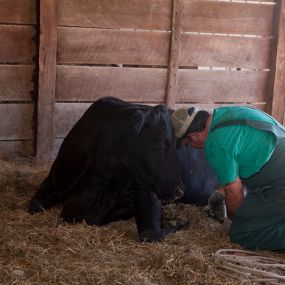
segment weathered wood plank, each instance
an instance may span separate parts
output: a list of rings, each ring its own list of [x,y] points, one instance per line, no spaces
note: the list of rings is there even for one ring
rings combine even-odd
[[[148,65],[168,65],[169,40],[169,33],[163,32],[139,31],[113,30],[90,29],[84,28],[66,28],[60,27],[58,30],[58,64],[125,64]]]
[[[263,111],[265,111],[266,107],[266,104],[262,103],[258,103],[254,104],[255,103],[249,104],[244,103],[234,104],[212,104],[214,103],[206,104],[197,103],[199,104],[194,103],[196,104],[176,104],[175,109],[187,107],[194,106],[200,109],[201,110],[205,110],[209,112],[210,112],[215,108],[227,106],[244,106],[251,107],[259,109]]]
[[[272,29],[273,17],[275,5],[268,5],[248,3],[226,2],[219,1],[183,0],[183,13],[182,28],[184,32],[198,32],[221,33],[239,34],[262,35],[271,35]]]
[[[40,11],[41,15],[40,22],[40,28],[41,32],[40,37],[39,70],[39,91],[37,111],[37,160],[50,160],[53,147],[53,130],[54,110],[55,92],[56,70],[56,61],[57,39],[56,19],[57,15],[57,0],[42,0],[40,4]]]
[[[126,100],[134,102],[164,102],[165,98],[165,90],[167,73],[167,69],[151,68],[136,68],[104,67],[92,66],[94,67],[80,66],[57,66],[56,101],[94,101],[99,98],[105,96],[114,96]]]
[[[0,156],[3,157],[10,159],[13,159],[20,156],[25,156],[25,157],[34,155],[34,144],[33,140],[20,140],[16,141],[0,141]]]
[[[217,102],[266,102],[267,96],[267,85],[269,77],[269,72],[236,71],[192,70],[180,69],[179,73],[177,102],[185,103],[190,102],[202,102],[206,103]]]
[[[34,37],[35,33],[35,28],[30,26],[9,25],[0,26],[0,40],[1,44],[0,53],[0,63],[33,63],[33,57],[35,54],[35,44],[32,38]]]
[[[147,0],[143,1],[139,0],[80,0],[58,0],[58,24],[65,26],[97,27],[104,28],[131,28],[151,30],[170,30],[171,4],[171,0]]]
[[[272,50],[272,74],[271,83],[269,86],[269,92],[272,93],[272,116],[277,119],[281,123],[285,124],[285,0],[279,0],[278,5],[278,9],[276,15],[276,26],[275,39],[274,44]]]
[[[0,140],[28,139],[33,139],[33,124],[34,104],[0,104],[0,122],[1,120],[0,129]]]
[[[250,0],[250,2],[258,2],[268,5],[266,4],[270,4],[265,2],[275,3],[277,1],[275,0]],[[242,0],[242,1],[239,2],[246,2],[246,0]],[[224,1],[229,1],[229,2],[233,0],[226,0]],[[236,1],[238,2],[240,1],[238,0]]]
[[[64,138],[73,126],[87,109],[92,103],[56,103],[55,106],[54,132],[54,138]]]
[[[35,0],[0,0],[0,23],[21,24],[36,24],[36,5]]]
[[[33,99],[31,95],[33,88],[33,84],[32,79],[34,66],[30,65],[31,66],[25,65],[0,65],[0,100],[5,101],[14,101],[18,100],[27,101]]]
[[[173,0],[172,15],[171,43],[169,60],[168,73],[166,92],[166,105],[170,108],[174,108],[175,104],[177,92],[178,72],[178,68],[180,51],[181,39],[181,28],[182,8],[182,4],[181,0]]]
[[[180,66],[203,66],[226,67],[239,67],[253,69],[264,69],[269,68],[271,40],[270,38],[262,38],[240,37],[223,36],[183,34],[182,37],[182,41],[180,61]]]
[[[61,145],[63,141],[63,138],[57,139],[56,137],[54,140],[54,143],[52,155],[52,160],[54,160],[55,159],[57,155]]]

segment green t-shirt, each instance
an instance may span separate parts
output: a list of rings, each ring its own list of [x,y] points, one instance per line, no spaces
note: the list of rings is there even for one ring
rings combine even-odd
[[[276,138],[273,133],[266,131],[262,131],[246,125],[238,125],[222,127],[210,132],[218,123],[234,120],[247,119],[263,121],[276,125],[277,123],[274,119],[264,113],[252,108],[236,106],[232,107],[223,107],[215,109],[212,118],[208,135],[206,140],[205,147],[207,158],[214,170],[221,184],[223,185],[234,182],[237,177],[247,178],[258,172],[261,168],[270,158],[276,145]]]

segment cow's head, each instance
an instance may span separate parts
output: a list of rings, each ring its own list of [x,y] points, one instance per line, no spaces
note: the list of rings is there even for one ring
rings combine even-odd
[[[133,131],[127,140],[131,162],[130,167],[138,186],[154,192],[163,200],[170,200],[178,198],[183,195],[183,191],[181,183],[181,177],[176,150],[175,142],[175,138],[168,110],[164,107],[159,105],[155,107],[144,107],[133,110],[130,121],[131,127]]]

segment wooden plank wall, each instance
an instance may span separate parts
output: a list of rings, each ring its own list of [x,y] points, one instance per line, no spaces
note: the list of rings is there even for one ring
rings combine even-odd
[[[171,33],[171,24],[173,0],[99,0],[95,1],[87,0],[78,1],[74,0],[58,0],[58,48],[57,59],[54,125],[55,153],[59,143],[74,123],[91,102],[103,96],[115,96],[133,102],[152,104],[165,103]]]
[[[30,94],[34,87],[31,81],[34,68],[33,56],[37,53],[32,38],[35,34],[36,13],[35,0],[0,0],[0,36],[6,44],[0,51],[0,100],[5,104],[0,104],[1,112],[15,119],[10,129],[4,123],[0,124],[0,145],[9,144],[10,148],[23,149],[28,142],[33,147],[34,125],[36,129],[36,146],[38,159],[43,160],[51,158],[51,153],[56,153],[60,143],[75,122],[92,102],[103,96],[114,96],[133,102],[149,104],[163,103],[173,108],[193,104],[207,109],[228,104],[251,105],[273,114],[279,121],[284,122],[284,78],[285,74],[284,55],[284,0],[144,0],[40,0],[40,8],[39,71],[39,91],[37,103],[37,122],[33,113],[34,99]],[[10,142],[15,142],[18,146],[13,146]]]
[[[54,120],[55,88],[56,82],[56,63],[57,41],[57,29],[56,25],[57,15],[57,0],[40,1],[40,26],[39,57],[39,88],[37,110],[37,140],[36,142],[37,160],[49,160],[53,149],[53,135],[54,130],[53,126]]]
[[[33,82],[33,74],[35,70],[36,56],[36,45],[35,41],[36,31],[36,0],[0,0],[0,40],[1,44],[0,53],[0,145],[0,154],[11,157],[17,155],[34,155],[34,122],[35,110],[34,105],[36,92]]]
[[[271,75],[268,90],[270,97],[271,110],[268,111],[279,121],[285,124],[285,1],[283,0],[277,2],[277,9],[275,10],[274,25],[273,30],[274,36],[273,47],[271,51]]]
[[[58,0],[58,45],[54,124],[54,134],[55,142],[61,141],[73,124],[93,101],[103,96],[116,96],[129,101],[151,104],[164,103],[175,108],[189,104],[195,104],[209,109],[225,104],[248,104],[264,110],[269,109],[267,91],[270,72],[270,57],[272,44],[273,18],[276,5],[274,1],[249,1],[153,0],[142,1],[134,0],[83,0],[79,2],[75,0]]]
[[[266,90],[269,72],[272,25],[275,3],[260,2],[256,3],[216,1],[190,1],[184,0],[182,26],[183,32],[180,65],[186,69],[180,69],[180,74],[178,84],[180,92],[178,98],[179,103],[187,103],[191,97],[191,102],[212,103],[237,103],[266,104]],[[198,66],[198,70],[190,70],[191,66]]]

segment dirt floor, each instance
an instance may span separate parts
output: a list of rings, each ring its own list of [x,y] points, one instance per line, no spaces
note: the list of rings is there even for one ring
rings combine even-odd
[[[162,243],[142,243],[138,241],[138,235],[134,219],[113,223],[105,227],[88,226],[84,224],[68,225],[59,218],[60,209],[54,209],[41,214],[31,215],[27,213],[28,202],[40,183],[47,174],[50,167],[49,163],[40,165],[31,160],[18,159],[13,161],[1,159],[0,164],[0,284],[144,284],[148,285],[161,284],[270,284],[266,282],[250,281],[245,277],[234,278],[234,273],[225,278],[214,253],[221,249],[239,249],[239,246],[233,244],[229,241],[225,227],[217,222],[206,217],[201,208],[188,205],[171,205],[166,207],[165,212],[169,218],[179,216],[189,219],[190,223],[186,228],[177,233],[168,235]],[[266,256],[284,262],[285,258],[282,254],[267,252],[260,252]],[[285,284],[281,282],[272,284]]]

